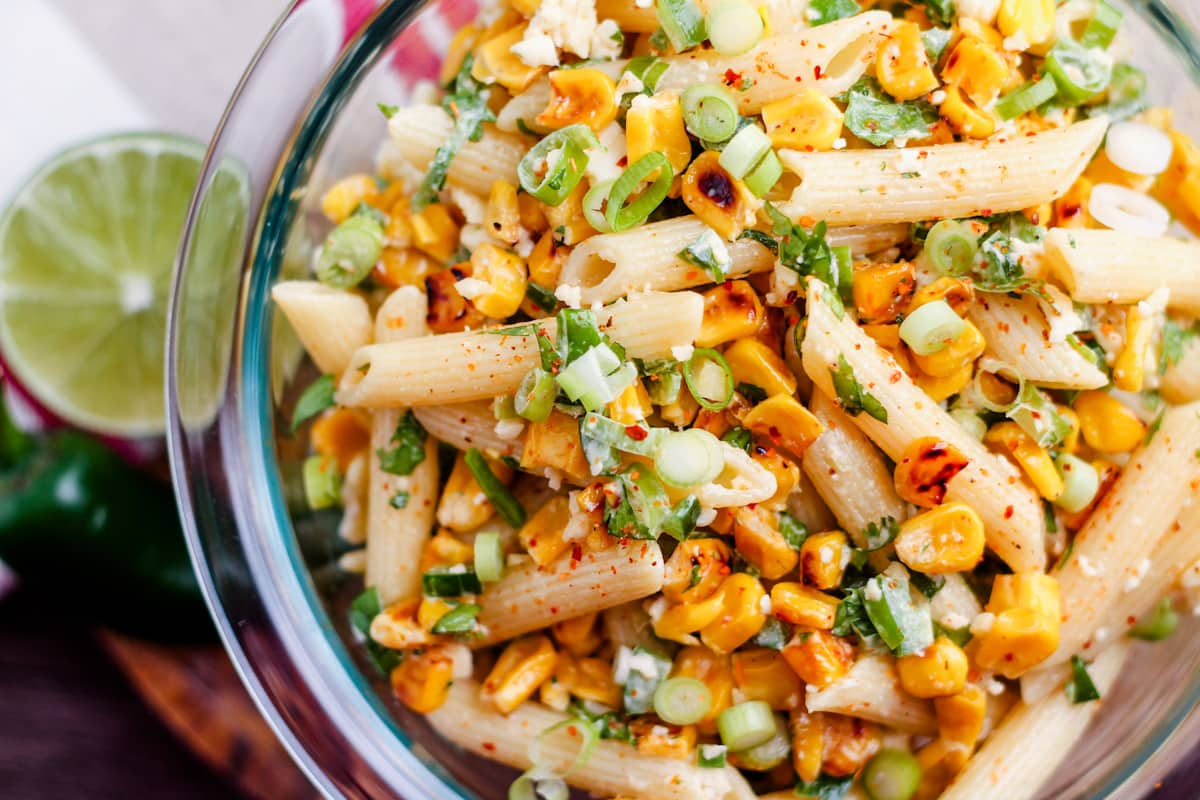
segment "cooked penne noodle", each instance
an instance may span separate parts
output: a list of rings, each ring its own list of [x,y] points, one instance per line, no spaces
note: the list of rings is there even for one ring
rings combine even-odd
[[[939,800],[1028,800],[1039,795],[1039,790],[1058,768],[1063,760],[1077,743],[1094,716],[1103,706],[1102,701],[1073,704],[1062,691],[1055,693],[1034,704],[1020,703],[1009,713],[941,796]],[[1122,642],[1106,651],[1089,669],[1090,675],[1103,697],[1112,686],[1128,654],[1129,644]]]
[[[355,351],[371,342],[373,325],[369,308],[365,300],[358,294],[329,287],[315,281],[283,281],[272,287],[272,299],[283,313],[319,370],[324,374],[339,375],[344,371]]]
[[[1047,203],[1063,194],[1078,178],[1103,139],[1108,122],[1102,117],[1005,142],[971,142],[887,150],[849,150],[811,153],[782,149],[778,155],[786,168],[800,177],[801,182],[781,209],[793,219],[808,218],[836,225],[908,222],[935,219],[980,216],[1023,209]]]
[[[428,336],[419,342],[387,343],[365,347],[355,353],[339,387],[338,400],[341,405],[366,407],[423,406],[487,399],[515,391],[526,372],[541,362],[535,335],[505,335],[498,330]],[[670,358],[672,347],[692,344],[699,331],[703,310],[703,298],[693,293],[660,294],[647,292],[595,312],[601,329],[626,348],[631,358]],[[553,318],[532,323],[552,337],[556,326]]]
[[[765,104],[790,96],[800,89],[811,88],[831,97],[846,91],[861,77],[875,56],[877,46],[892,24],[891,15],[880,11],[869,11],[858,15],[814,28],[768,37],[744,54],[730,57],[707,50],[663,57],[669,66],[658,82],[657,91],[679,92],[696,83],[723,81],[725,74],[737,74],[745,81],[746,89],[734,93],[740,113],[756,113]],[[551,95],[548,79],[543,78],[508,102],[498,115],[497,127],[506,131],[518,131],[518,120],[530,123],[549,103]],[[625,61],[598,62],[595,66],[616,80],[624,69]]]
[[[663,558],[657,542],[628,540],[610,549],[584,552],[579,560],[570,552],[543,568],[531,563],[508,569],[501,580],[487,585],[480,599],[482,610],[477,619],[484,634],[470,643],[472,647],[483,647],[562,621],[649,596],[660,589],[664,578]]]
[[[627,797],[642,800],[742,800],[753,797],[744,780],[733,768],[709,769],[678,759],[645,755],[629,744],[613,740],[599,740],[586,762],[570,773],[571,783],[598,795]],[[447,739],[472,752],[524,771],[532,766],[528,751],[541,733],[571,718],[538,703],[526,702],[506,716],[479,699],[480,687],[476,682],[456,680],[445,703],[427,716],[432,726]],[[564,728],[562,736],[546,736],[541,742],[541,752],[547,764],[556,764],[564,768],[573,762],[581,744],[579,736]]]
[[[592,236],[573,249],[560,275],[560,285],[579,286],[581,303],[608,302],[635,291],[672,291],[712,283],[714,279],[708,272],[679,258],[678,254],[711,229],[697,217],[687,216],[646,225],[624,232]],[[827,239],[832,246],[849,246],[856,255],[862,255],[889,247],[907,239],[908,231],[905,225],[872,225],[830,229]],[[728,244],[730,260],[729,278],[772,270],[776,260],[774,254],[753,240],[745,239]]]
[[[1200,243],[1163,237],[1159,238],[1137,237],[1117,230],[1073,229],[1050,229],[1045,240],[1045,252],[1053,272],[1064,284],[1074,300],[1079,302],[1128,304],[1143,300],[1155,290],[1165,286],[1170,290],[1167,303],[1169,309],[1191,314],[1200,314]]]
[[[969,312],[969,318],[988,342],[988,353],[1011,366],[1027,380],[1044,387],[1064,389],[1093,389],[1105,386],[1109,379],[1096,365],[1062,337],[1055,337],[1036,298],[1026,295],[1019,297],[995,293],[981,293]]]
[[[496,434],[496,423],[490,401],[474,401],[467,403],[447,405],[427,406],[415,409],[414,414],[429,433],[436,438],[461,450],[475,447],[493,457],[510,456],[519,459],[522,451],[523,435],[510,440]]]
[[[1171,403],[1184,403],[1200,400],[1200,338],[1192,338],[1184,344],[1183,354],[1179,361],[1170,365],[1161,377],[1159,389],[1164,399]]]
[[[787,506],[788,512],[807,527],[809,531],[823,531],[835,529],[839,523],[835,516],[826,504],[805,472],[801,471],[796,488],[788,495]]]
[[[824,689],[809,685],[806,692],[806,707],[809,712],[831,712],[864,718],[909,733],[928,735],[936,732],[936,721],[930,702],[908,695],[901,687],[892,658],[886,655],[868,654],[861,657],[844,676]]]
[[[1043,514],[1037,496],[1021,480],[1020,474],[1011,463],[989,452],[913,382],[894,360],[847,316],[839,320],[823,298],[824,285],[812,279],[808,285],[809,324],[801,347],[804,367],[816,386],[828,395],[834,395],[831,369],[839,365],[839,357],[844,357],[859,384],[877,398],[887,411],[887,424],[863,412],[851,419],[892,459],[898,462],[910,441],[927,436],[937,437],[959,449],[971,462],[948,484],[947,499],[965,502],[976,511],[985,525],[988,546],[1015,571],[1043,571],[1046,561],[1043,543]]]
[[[502,180],[517,186],[517,164],[531,144],[522,136],[502,132],[485,125],[483,137],[478,141],[464,143],[450,163],[446,180],[451,184],[486,197],[493,181]],[[420,105],[401,108],[388,122],[389,134],[400,155],[415,168],[423,172],[428,168],[439,146],[448,139],[453,129],[453,122],[449,115],[438,106]]]

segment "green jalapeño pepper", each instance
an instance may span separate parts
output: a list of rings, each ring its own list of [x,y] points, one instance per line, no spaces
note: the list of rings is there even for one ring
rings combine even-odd
[[[31,585],[49,586],[63,599],[63,605],[87,619],[137,635],[163,640],[196,641],[211,638],[213,630],[190,562],[170,490],[128,464],[102,444],[76,431],[64,430],[36,437],[19,430],[10,420],[0,394],[0,557]]]

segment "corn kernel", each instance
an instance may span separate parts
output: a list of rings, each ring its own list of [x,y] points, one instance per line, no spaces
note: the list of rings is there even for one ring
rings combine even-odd
[[[667,159],[675,175],[683,174],[691,160],[692,148],[684,123],[679,96],[672,92],[661,92],[640,100],[629,109],[626,115],[625,131],[627,146],[628,163],[633,164],[643,156],[652,152],[662,153]]]
[[[849,642],[826,631],[801,629],[783,649],[781,653],[789,665],[805,683],[824,689],[845,675],[853,664],[855,657],[854,648]]]
[[[719,153],[715,151],[706,151],[693,161],[684,174],[681,185],[681,196],[686,206],[705,223],[725,239],[731,241],[737,238],[745,227],[754,222],[756,201],[742,183],[731,176],[719,163]]]
[[[729,656],[715,653],[704,646],[693,645],[681,648],[675,657],[671,675],[695,678],[703,683],[709,688],[712,700],[709,710],[697,726],[701,731],[708,732],[715,729],[715,722],[720,713],[732,704],[733,677]]]
[[[1002,34],[1007,37],[1021,34],[1029,49],[1048,44],[1055,38],[1055,19],[1056,7],[1055,0],[1002,0],[998,14],[996,24]]]
[[[653,405],[647,392],[641,381],[637,380],[628,386],[613,400],[606,405],[606,416],[626,426],[632,426],[646,419],[653,411]]]
[[[808,782],[815,781],[820,774],[824,757],[825,723],[826,714],[819,712],[808,712],[802,709],[791,711],[789,718],[789,728],[792,740],[793,767],[801,780]]]
[[[835,621],[837,608],[840,602],[837,598],[801,583],[789,582],[779,582],[772,587],[770,595],[773,615],[789,623],[822,630],[832,629]]]
[[[949,85],[945,88],[946,98],[939,107],[939,113],[957,132],[971,139],[985,139],[992,135],[996,128],[996,119],[987,111],[981,108],[958,86]]]
[[[959,316],[965,316],[974,302],[974,291],[971,282],[963,279],[948,277],[941,277],[921,288],[913,295],[910,305],[910,311],[927,303],[944,299]]]
[[[896,22],[882,45],[876,61],[877,76],[883,89],[898,101],[910,101],[935,90],[939,84],[932,68],[921,37],[921,29],[915,22]]]
[[[337,461],[340,471],[344,474],[355,457],[366,450],[370,443],[370,424],[357,410],[348,408],[335,408],[321,415],[312,425],[310,435],[310,443],[317,454],[332,458]]]
[[[950,53],[942,73],[943,80],[960,88],[973,103],[979,106],[985,106],[995,99],[1006,85],[1009,75],[1009,67],[996,49],[973,37],[963,37]]]
[[[713,595],[729,572],[729,562],[732,557],[732,551],[724,541],[714,538],[693,538],[680,543],[667,561],[665,578],[662,590],[664,596],[673,602],[697,602]]]
[[[574,245],[585,240],[596,233],[583,213],[583,201],[588,189],[587,181],[580,181],[558,206],[543,206],[543,213],[548,225],[565,245]]]
[[[539,566],[544,566],[558,558],[567,548],[569,544],[562,535],[569,518],[569,504],[566,496],[556,495],[539,508],[525,523],[518,532],[518,538],[522,545]]]
[[[939,403],[954,395],[959,394],[967,385],[970,381],[974,370],[974,362],[968,362],[955,372],[949,375],[935,377],[919,371],[914,377],[914,382],[934,401]]]
[[[791,396],[779,394],[758,404],[743,418],[742,423],[746,428],[770,441],[772,445],[788,451],[799,458],[824,429],[824,425],[807,409]]]
[[[803,686],[799,678],[784,659],[779,651],[766,648],[753,648],[735,653],[730,657],[735,683],[745,700],[763,700],[776,710],[791,710],[803,707]]]
[[[659,638],[684,644],[694,643],[695,638],[692,634],[708,626],[721,616],[724,610],[725,597],[719,591],[704,600],[676,604],[669,607],[653,622],[653,630]]]
[[[796,379],[779,355],[760,341],[753,339],[741,339],[729,347],[723,354],[733,373],[735,383],[745,383],[757,386],[765,391],[768,396],[785,395],[789,397],[795,393],[797,385]]]
[[[649,756],[685,760],[692,759],[697,737],[696,727],[691,725],[683,726],[672,725],[651,717],[640,717],[629,722],[629,730],[635,741],[635,745],[639,753]]]
[[[551,634],[557,643],[573,656],[580,657],[587,656],[598,648],[602,643],[602,638],[597,628],[598,613],[594,612],[559,622],[551,626]]]
[[[421,602],[420,598],[411,598],[394,603],[386,608],[371,620],[369,631],[370,639],[393,650],[405,650],[429,646],[435,641],[429,631],[420,625],[415,617]]]
[[[548,74],[552,93],[549,105],[536,118],[537,124],[545,128],[558,129],[573,124],[586,124],[595,131],[599,131],[614,121],[619,110],[613,80],[601,70],[590,68],[556,69]]]
[[[567,711],[571,702],[571,695],[567,687],[558,682],[556,678],[552,679],[542,684],[539,690],[539,701],[544,705],[561,712]]]
[[[570,248],[557,244],[555,236],[551,233],[545,233],[540,237],[530,254],[528,261],[529,276],[532,281],[543,287],[552,287],[557,285],[560,272],[570,253]]]
[[[974,684],[966,686],[961,692],[950,696],[935,698],[933,702],[939,730],[940,740],[945,748],[942,763],[952,773],[960,772],[967,762],[982,732],[987,712],[987,698],[982,688]]]
[[[1087,177],[1080,177],[1068,190],[1064,195],[1054,201],[1055,223],[1057,227],[1072,228],[1088,228],[1097,227],[1097,224],[1088,211],[1090,196],[1094,184]]]
[[[1136,305],[1128,307],[1126,314],[1124,347],[1114,363],[1112,372],[1113,383],[1117,389],[1130,392],[1141,392],[1145,378],[1144,369],[1145,360],[1155,328],[1153,319],[1142,314]]]
[[[805,540],[801,549],[800,562],[804,580],[819,589],[833,589],[840,585],[850,554],[846,533],[839,530],[834,530],[811,535]]]
[[[996,424],[985,434],[984,443],[996,450],[1009,456],[1025,473],[1043,498],[1052,501],[1058,498],[1064,490],[1063,481],[1048,452],[1037,444],[1017,423],[1009,421]]]
[[[577,658],[566,653],[560,653],[555,671],[556,681],[565,687],[573,695],[583,700],[589,700],[615,708],[620,707],[622,700],[622,688],[613,680],[611,663],[608,659],[594,658]]]
[[[858,718],[839,714],[827,714],[825,722],[825,747],[821,770],[826,774],[836,777],[844,777],[858,773],[879,749],[881,736],[878,726]]]
[[[390,680],[394,693],[410,709],[419,713],[429,713],[440,707],[446,700],[453,681],[454,661],[443,647],[435,646],[422,651],[409,651],[399,666],[392,670]]]
[[[1056,414],[1070,426],[1059,447],[1062,452],[1075,453],[1079,449],[1080,427],[1080,419],[1073,409],[1066,406],[1056,405]]]
[[[1008,678],[1015,678],[1039,664],[1053,654],[1059,643],[1061,611],[1058,582],[1053,576],[1032,573],[996,576],[986,610],[996,616],[990,630],[974,639],[968,649],[979,668],[997,672]]]
[[[442,85],[448,84],[453,81],[461,69],[467,53],[471,51],[481,32],[476,25],[466,25],[458,30],[451,40],[440,68],[438,83]]]
[[[966,571],[975,567],[982,558],[985,542],[983,525],[976,512],[963,502],[949,502],[902,522],[896,541],[896,551],[901,561],[914,570],[928,574],[940,574]]]
[[[417,611],[417,623],[426,630],[432,631],[433,626],[447,613],[457,605],[443,598],[431,597],[423,597]]]
[[[897,659],[897,671],[902,689],[916,697],[926,699],[949,696],[959,693],[965,688],[969,666],[967,656],[960,647],[946,637],[940,636],[923,653],[904,656]]]
[[[507,30],[491,38],[476,48],[476,59],[472,66],[472,76],[477,80],[485,82],[493,80],[514,94],[520,93],[526,89],[546,71],[544,67],[527,65],[511,50],[512,46],[521,41],[528,27],[525,22]]]
[[[521,469],[539,471],[547,467],[557,469],[569,476],[582,480],[590,478],[591,473],[584,455],[577,420],[556,410],[545,422],[528,425],[521,458]]]
[[[504,650],[481,686],[480,700],[493,704],[501,713],[509,713],[531,696],[546,681],[554,674],[559,657],[548,637],[544,635],[533,635],[514,640]]]
[[[700,333],[695,342],[699,347],[712,347],[725,342],[752,337],[761,326],[765,318],[764,308],[752,286],[745,280],[725,282],[703,293],[704,307]]]
[[[774,448],[755,443],[750,451],[752,460],[769,471],[774,476],[776,483],[776,490],[772,497],[757,505],[772,510],[778,510],[786,507],[787,499],[799,483],[800,471],[795,462]]]
[[[448,262],[457,250],[459,229],[444,205],[433,203],[419,213],[411,216],[411,222],[413,230],[413,241],[415,246],[439,262]]]
[[[502,249],[491,243],[482,243],[471,254],[473,277],[490,285],[490,289],[472,298],[471,302],[480,312],[494,319],[504,319],[515,313],[524,299],[527,276],[525,263],[514,253]]]
[[[771,580],[780,578],[795,568],[800,556],[788,543],[778,529],[778,518],[775,512],[758,505],[754,507],[740,507],[734,513],[734,538],[736,550],[749,562],[756,567],[764,578]]]
[[[481,326],[487,318],[463,297],[457,290],[456,285],[458,281],[471,276],[472,269],[469,261],[454,266],[432,272],[425,279],[425,286],[428,303],[426,322],[430,330],[435,333],[456,332]]]
[[[679,428],[690,426],[700,409],[699,405],[685,386],[680,388],[677,398],[674,402],[659,406],[659,414],[662,419],[669,424]]]
[[[894,480],[896,491],[902,499],[924,508],[932,508],[941,504],[944,500],[948,485],[970,462],[958,448],[936,437],[920,437],[907,445],[895,469]]]
[[[757,634],[765,622],[765,615],[761,607],[761,599],[767,595],[758,580],[746,573],[734,573],[723,581],[717,596],[722,599],[722,613],[701,631],[701,641],[717,653],[731,652]]]
[[[489,191],[484,220],[485,227],[493,236],[510,245],[515,245],[520,238],[521,226],[516,187],[504,180],[497,180],[492,183]]]
[[[869,324],[893,324],[903,313],[916,288],[915,272],[912,264],[905,262],[868,265],[855,270],[853,278],[853,295],[856,307],[862,320]]]
[[[960,372],[964,364],[975,361],[986,350],[986,342],[983,336],[971,322],[966,321],[963,331],[944,350],[928,355],[913,354],[913,360],[921,371],[933,377],[948,377]]]
[[[437,519],[439,524],[457,532],[463,533],[476,529],[493,516],[495,510],[479,486],[466,462],[463,454],[459,452],[437,506]],[[501,463],[495,465],[499,474],[512,481],[512,469]]]
[[[372,276],[377,282],[386,288],[393,289],[403,286],[421,286],[426,278],[439,267],[436,263],[414,248],[397,249],[392,247],[385,247],[379,260],[373,269]]]
[[[322,213],[334,224],[340,223],[349,217],[359,204],[373,200],[380,193],[374,177],[366,174],[353,174],[336,182],[322,197],[321,202]]]
[[[471,545],[459,540],[447,529],[441,527],[435,535],[428,540],[423,551],[420,565],[422,573],[436,566],[452,566],[460,564],[468,564],[473,562],[474,551]]]
[[[843,112],[826,96],[816,89],[803,89],[786,98],[764,105],[761,110],[763,122],[774,147],[811,151],[824,151],[832,149],[836,141],[842,134],[844,119]]]

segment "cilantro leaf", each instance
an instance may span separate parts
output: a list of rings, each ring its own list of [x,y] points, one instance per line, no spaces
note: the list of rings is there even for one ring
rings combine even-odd
[[[290,433],[294,434],[303,423],[321,412],[334,406],[335,383],[333,375],[322,375],[313,381],[302,393],[298,399],[293,414]]]
[[[854,781],[854,776],[837,777],[821,774],[816,780],[807,782],[799,781],[795,788],[795,795],[812,800],[843,800],[847,795]]]
[[[692,265],[704,269],[716,284],[727,280],[732,262],[731,257],[725,244],[715,232],[709,229],[699,236],[684,249],[677,254],[678,258]]]
[[[1189,327],[1184,327],[1170,318],[1165,321],[1162,331],[1160,352],[1158,366],[1160,374],[1164,373],[1182,359],[1189,340],[1200,336],[1200,321],[1195,322]]]
[[[794,550],[800,550],[809,533],[806,525],[784,510],[779,515],[778,529],[788,545]]]
[[[425,443],[428,434],[410,409],[399,422],[390,442],[397,445],[391,449],[380,449],[376,450],[382,471],[398,475],[409,475],[417,465],[425,459]]]
[[[1088,673],[1086,663],[1077,655],[1072,657],[1071,662],[1072,675],[1065,685],[1065,691],[1070,701],[1074,704],[1080,704],[1099,699],[1101,694]]]
[[[956,15],[956,10],[954,0],[922,0],[922,4],[925,8],[926,14],[931,21],[938,25],[944,25],[948,26],[953,23]]]
[[[866,550],[872,552],[879,550],[891,543],[897,536],[899,532],[899,525],[893,516],[884,516],[878,523],[874,522],[868,523],[863,532],[866,543]]]
[[[400,107],[396,105],[390,105],[382,103],[376,103],[377,107],[385,117],[390,120],[399,110]]]
[[[849,590],[845,597],[841,600],[835,613],[835,622],[831,631],[834,635],[843,637],[856,634],[866,641],[878,638],[878,633],[866,610],[861,587]]]
[[[485,86],[472,77],[473,56],[468,53],[453,83],[453,92],[442,99],[442,105],[455,122],[449,138],[439,146],[422,181],[411,201],[413,211],[417,213],[436,200],[438,194],[444,186],[451,161],[466,142],[478,142],[483,135],[483,123],[495,121],[496,117],[487,105],[488,91]]]
[[[887,410],[878,399],[863,388],[856,378],[844,355],[839,354],[838,368],[831,373],[836,395],[842,410],[851,416],[857,416],[863,412],[885,424],[889,421]]]
[[[881,148],[894,140],[920,139],[929,136],[931,127],[939,119],[936,107],[924,101],[896,102],[883,92],[877,81],[872,78],[863,78],[848,91],[845,123],[854,135]]]
[[[835,21],[853,16],[861,11],[861,7],[856,0],[811,0],[806,11],[805,15],[812,27],[823,25]]]

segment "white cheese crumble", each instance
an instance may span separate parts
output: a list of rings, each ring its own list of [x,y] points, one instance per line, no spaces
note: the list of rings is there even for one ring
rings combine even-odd
[[[966,616],[956,612],[951,611],[942,616],[938,622],[944,628],[951,630],[959,630],[969,625],[970,621]]]
[[[658,674],[657,669],[657,663],[653,656],[648,653],[636,653],[627,646],[621,646],[614,661],[613,670],[613,682],[623,686],[628,680],[630,673],[635,672],[647,678],[656,678]]]
[[[486,281],[472,277],[467,277],[459,280],[455,284],[455,288],[462,297],[468,300],[472,300],[494,291],[494,287]]]
[[[940,89],[933,92],[930,98],[931,105],[938,106],[944,103],[947,98],[947,94],[945,90]]]
[[[651,8],[654,4],[654,0],[635,0],[635,7],[642,9],[646,9]]]
[[[615,20],[607,19],[600,22],[593,31],[590,44],[592,58],[601,59],[614,59],[620,56],[624,39]]]
[[[557,492],[562,487],[564,476],[560,470],[552,467],[545,467],[544,474],[547,480],[547,484],[550,489]]]
[[[864,591],[864,595],[865,599],[874,602],[876,602],[882,599],[882,590],[879,581],[872,580],[867,582]]]
[[[520,437],[525,427],[524,422],[518,418],[512,418],[497,421],[494,431],[498,437],[507,441],[513,441]]]
[[[715,759],[726,753],[727,749],[725,745],[713,744],[701,744],[698,749],[701,757],[706,761],[710,761]]]
[[[702,507],[699,513],[696,521],[697,527],[704,527],[712,523],[715,519],[717,515],[717,510],[714,508],[706,507]]]
[[[594,0],[542,0],[528,26],[521,42],[513,45],[511,50],[529,66],[556,66],[558,62],[557,53],[551,63],[547,57],[547,46],[540,36],[548,39],[552,47],[586,58],[590,57],[594,35],[598,27],[598,22]],[[533,55],[536,61],[527,60],[528,50],[526,44],[531,41],[539,42]]]
[[[473,251],[482,244],[487,243],[491,241],[491,233],[485,226],[477,224],[465,224],[461,230],[459,240],[461,245],[469,251]]]
[[[995,615],[990,612],[980,612],[971,623],[969,630],[973,636],[982,636],[987,634],[992,628],[995,622]]]
[[[760,598],[759,605],[760,612],[766,615],[771,615],[773,607],[771,599],[769,595],[765,594]]]
[[[1123,585],[1124,592],[1128,593],[1134,591],[1148,573],[1151,566],[1151,562],[1149,558],[1143,558],[1135,567],[1132,574],[1126,579]]]
[[[529,230],[522,226],[518,228],[518,239],[515,246],[515,250],[521,258],[526,259],[530,256],[536,244],[533,239]]]
[[[993,696],[998,696],[1004,694],[1006,687],[1003,683],[993,677],[989,677],[985,686],[986,691]]]
[[[1080,554],[1077,559],[1081,573],[1087,577],[1096,577],[1100,575],[1100,572],[1096,566],[1084,555]]]
[[[581,308],[581,287],[564,284],[557,287],[555,291],[555,297],[568,306],[572,308]]]
[[[670,349],[671,354],[674,359],[678,361],[687,361],[692,357],[694,350],[694,346],[689,344],[673,346]]]
[[[652,622],[657,622],[665,612],[669,604],[665,597],[660,596],[648,605],[645,609]]]
[[[844,150],[848,145],[847,141],[844,137],[840,137],[835,139],[831,147],[835,150]]]
[[[1029,49],[1030,43],[1024,31],[1019,29],[1018,31],[1004,39],[1002,43],[1003,48],[1008,51],[1018,52],[1022,52]]]
[[[584,150],[589,159],[584,171],[592,185],[605,181],[615,180],[623,172],[622,161],[627,159],[627,143],[624,129],[614,121],[601,130],[597,135],[599,146]]]
[[[634,94],[641,93],[645,87],[643,81],[631,71],[624,71],[621,76],[615,87],[615,93],[618,98],[626,94]]]
[[[470,192],[457,187],[451,187],[449,191],[451,201],[462,213],[467,223],[475,225],[483,224],[486,213],[486,204],[482,199]]]
[[[522,40],[512,45],[509,50],[525,64],[532,67],[543,66],[558,66],[559,62],[557,51],[553,39],[544,33],[527,30]]]
[[[1100,627],[1095,630],[1094,638],[1097,643],[1102,643],[1108,639],[1109,635],[1108,629],[1104,627]]]

